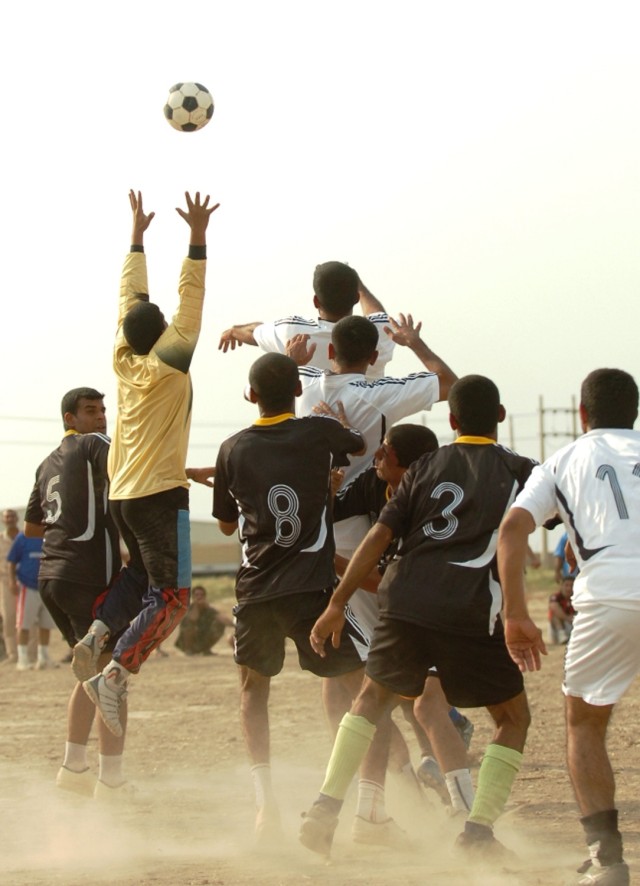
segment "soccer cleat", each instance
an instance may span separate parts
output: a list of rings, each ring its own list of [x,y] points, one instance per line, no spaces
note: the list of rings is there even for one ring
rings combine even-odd
[[[96,783],[95,777],[88,768],[79,772],[71,770],[62,765],[56,776],[56,784],[58,788],[80,795],[92,797]]]
[[[468,751],[474,731],[474,723],[465,716],[461,714],[461,719],[454,724],[462,739]]]
[[[591,865],[578,882],[578,886],[629,886],[630,882],[629,868],[626,863],[618,863],[606,866]]]
[[[117,737],[122,737],[123,731],[120,715],[121,706],[127,694],[125,681],[120,685],[116,682],[118,677],[118,669],[114,667],[108,671],[107,677],[101,672],[82,684],[85,691],[97,707],[106,726]]]
[[[496,862],[502,864],[512,864],[518,860],[515,853],[508,849],[495,838],[490,827],[467,822],[465,829],[457,838],[455,842],[455,849],[471,860],[482,862]]]
[[[321,804],[315,803],[307,813],[303,813],[303,820],[299,834],[300,842],[307,848],[324,856],[329,857],[335,830],[338,823],[338,816],[328,811]]]
[[[96,675],[98,659],[103,649],[106,637],[100,640],[94,633],[90,632],[74,646],[71,667],[75,676],[78,681],[83,683],[89,680]]]
[[[430,756],[424,756],[416,771],[416,775],[424,787],[429,788],[435,791],[445,803],[449,804],[451,802],[445,779],[444,778],[436,760]]]
[[[352,828],[352,837],[355,843],[383,846],[404,851],[413,848],[413,843],[405,831],[391,818],[381,822],[373,822],[356,815]]]

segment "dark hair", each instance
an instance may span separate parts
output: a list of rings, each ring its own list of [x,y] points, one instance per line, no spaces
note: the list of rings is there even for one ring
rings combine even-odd
[[[632,376],[623,370],[605,368],[592,371],[584,380],[581,387],[581,403],[586,411],[589,428],[621,428],[632,429],[638,414],[638,387]]]
[[[460,434],[465,435],[487,435],[494,432],[498,423],[500,412],[500,393],[495,383],[488,378],[478,375],[468,375],[456,381],[449,392],[448,401],[450,411],[457,421]]]
[[[160,337],[166,327],[165,318],[158,306],[145,300],[141,300],[128,311],[123,322],[123,333],[127,342],[134,352],[139,355],[147,355],[153,346]]]
[[[330,261],[316,266],[313,279],[313,286],[314,292],[322,308],[328,313],[339,318],[349,316],[353,308],[359,302],[359,278],[356,271],[342,262]]]
[[[299,380],[298,367],[294,360],[285,355],[273,352],[264,355],[254,362],[250,369],[249,376],[249,383],[262,407],[270,412],[287,411],[291,409]]]
[[[104,399],[104,394],[92,388],[86,387],[80,387],[68,391],[63,397],[61,403],[61,413],[65,430],[69,429],[64,421],[64,417],[66,413],[70,413],[76,416],[80,403],[80,399],[95,400],[100,400]]]
[[[342,366],[353,366],[371,358],[378,346],[378,332],[375,325],[367,318],[357,315],[344,318],[337,322],[332,331],[331,339],[335,352],[335,360]]]
[[[386,434],[386,438],[390,446],[392,446],[397,458],[399,467],[407,468],[417,459],[426,453],[436,451],[439,445],[437,437],[431,429],[421,425],[407,423],[393,426]]]

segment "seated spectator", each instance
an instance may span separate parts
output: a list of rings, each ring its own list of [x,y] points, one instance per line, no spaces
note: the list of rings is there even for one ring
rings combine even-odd
[[[193,586],[191,594],[191,603],[179,627],[179,633],[175,646],[188,655],[212,655],[212,648],[221,638],[226,627],[235,625],[233,620],[218,612],[207,600],[207,590],[202,586]]]
[[[549,607],[548,611],[550,642],[556,644],[561,643],[566,644],[571,633],[575,611],[572,604],[574,577],[568,576],[563,579],[559,590],[551,594],[549,598]]]

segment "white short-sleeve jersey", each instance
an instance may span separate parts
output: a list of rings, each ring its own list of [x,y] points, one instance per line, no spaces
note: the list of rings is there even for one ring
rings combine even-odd
[[[573,600],[576,609],[592,601],[627,608],[640,609],[640,431],[621,429],[596,429],[587,433],[536,467],[513,506],[529,511],[538,526],[557,512],[562,518],[579,566],[580,572],[575,582]]]
[[[277,352],[285,354],[288,340],[298,334],[306,334],[310,336],[310,342],[316,344],[316,350],[311,362],[316,368],[329,370],[332,368],[328,355],[328,348],[335,323],[324,319],[310,320],[297,316],[292,316],[269,323],[264,323],[255,328],[253,335],[258,346],[265,352]],[[382,311],[366,316],[378,329],[378,358],[373,366],[368,368],[367,378],[379,378],[384,376],[386,364],[392,359],[395,344],[384,331],[384,327],[389,325],[388,315]]]
[[[366,452],[361,456],[350,456],[350,464],[345,470],[343,485],[346,485],[371,464],[376,450],[380,445],[388,428],[398,421],[423,410],[430,410],[441,394],[438,375],[427,371],[399,378],[385,377],[375,380],[368,380],[362,374],[354,373],[337,374],[320,370],[314,367],[300,367],[300,377],[303,389],[302,396],[296,398],[296,415],[301,416],[312,414],[313,407],[320,401],[326,401],[332,408],[341,400],[350,425],[360,431],[367,444]]]

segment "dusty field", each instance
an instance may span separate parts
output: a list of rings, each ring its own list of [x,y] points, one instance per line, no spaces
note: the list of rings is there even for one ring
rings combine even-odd
[[[300,846],[296,837],[300,813],[315,799],[330,748],[316,679],[299,671],[291,650],[283,674],[273,682],[271,709],[274,780],[281,804],[286,842],[268,855],[258,854],[253,847],[253,794],[238,721],[236,673],[230,649],[223,640],[213,658],[187,658],[167,644],[168,658],[151,658],[131,689],[126,774],[140,788],[142,803],[124,808],[100,808],[92,801],[63,794],[53,784],[63,749],[66,702],[73,680],[67,665],[55,671],[16,673],[13,668],[0,667],[0,701],[3,727],[0,737],[0,883],[10,886],[91,886],[108,882],[125,886],[217,886],[224,884],[291,886],[303,883],[360,884],[457,886],[461,884],[504,886],[576,883],[575,865],[584,858],[581,832],[564,763],[564,728],[560,688],[563,648],[552,647],[541,672],[527,677],[533,721],[523,769],[514,787],[510,812],[499,822],[495,833],[519,854],[520,862],[509,871],[467,870],[451,855],[451,845],[460,825],[450,821],[435,795],[425,791],[424,802],[416,805],[390,777],[388,788],[388,810],[416,840],[416,852],[401,854],[380,848],[363,849],[349,840],[354,798],[347,798],[330,867]],[[618,780],[618,802],[631,870],[640,869],[638,832],[640,757],[636,741],[640,709],[637,691],[632,691],[616,713],[609,744]],[[470,711],[476,726],[472,747],[476,760],[491,734],[486,713]],[[534,592],[533,614],[542,615],[547,592]],[[412,735],[406,733],[416,764],[419,756]],[[232,601],[226,597],[217,606],[230,613]],[[65,650],[56,642],[53,653],[60,659]],[[92,739],[91,756],[97,760],[97,747]]]

